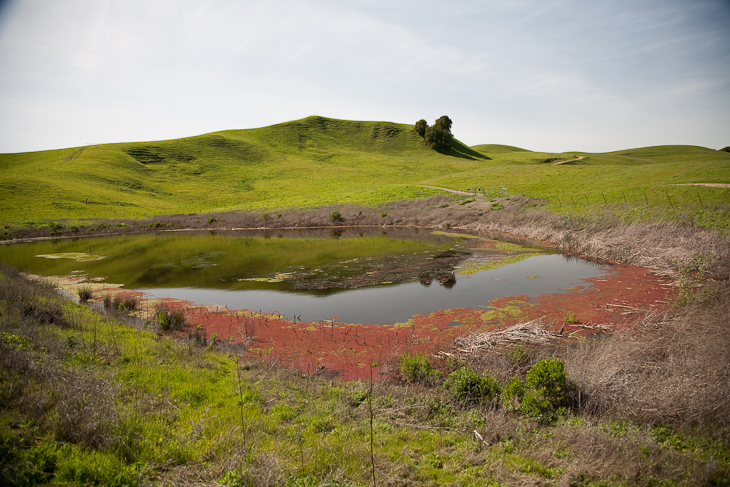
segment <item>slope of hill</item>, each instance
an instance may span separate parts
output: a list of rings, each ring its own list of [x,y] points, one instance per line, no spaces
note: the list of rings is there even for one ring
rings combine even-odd
[[[0,155],[0,220],[21,221],[34,219],[125,216],[139,216],[156,213],[197,212],[256,204],[266,206],[313,205],[341,201],[370,204],[432,192],[412,185],[424,177],[434,177],[478,168],[486,157],[456,141],[449,152],[441,154],[426,148],[411,126],[382,122],[353,122],[316,117],[309,118],[258,129],[225,131],[176,140],[120,144],[110,144],[43,152]]]
[[[9,224],[24,224],[30,221],[91,218],[141,217],[154,214],[195,213],[241,208],[269,209],[343,203],[374,205],[398,199],[422,197],[439,192],[422,185],[457,188],[505,185],[518,191],[547,196],[572,191],[595,191],[614,192],[628,188],[654,188],[679,183],[730,182],[730,153],[691,146],[659,146],[600,154],[576,153],[552,154],[499,145],[465,146],[455,139],[450,150],[440,153],[426,147],[411,125],[382,122],[344,121],[315,116],[257,129],[224,131],[176,140],[98,145],[41,152],[0,155],[0,221]],[[728,200],[720,189],[707,196],[708,202]],[[552,167],[551,161],[571,159],[580,154],[581,160]]]

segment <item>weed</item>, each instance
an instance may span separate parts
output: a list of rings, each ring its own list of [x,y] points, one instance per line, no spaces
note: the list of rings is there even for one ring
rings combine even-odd
[[[564,369],[564,361],[554,358],[541,360],[531,367],[526,376],[526,389],[521,408],[524,413],[546,423],[554,422],[567,412],[568,393],[575,387],[567,379],[567,375]]]
[[[387,212],[385,211],[381,211],[380,216],[381,214],[381,218],[385,218],[387,216]]]
[[[165,331],[171,331],[180,330],[185,327],[186,323],[184,312],[180,309],[173,309],[171,310],[165,307],[156,309],[155,316],[160,328]]]
[[[342,221],[342,217],[339,211],[332,211],[334,212],[330,213],[330,219],[332,223],[336,223]]]
[[[495,405],[501,393],[501,388],[497,381],[489,374],[482,375],[467,367],[462,367],[449,374],[443,386],[451,392],[453,399],[464,405],[483,404],[488,404]]]
[[[667,294],[667,298],[671,305],[674,309],[685,307],[691,303],[696,296],[706,277],[706,270],[711,258],[701,254],[695,258],[694,262],[688,265],[676,265],[679,269],[679,280]],[[712,299],[712,292],[705,297]]]
[[[502,403],[504,408],[509,411],[518,411],[520,408],[526,392],[524,381],[520,377],[512,376],[502,388]]]
[[[116,307],[120,312],[127,312],[134,311],[138,306],[138,300],[134,297],[126,297],[119,299],[115,299]]]
[[[403,379],[408,382],[428,385],[432,385],[441,378],[441,373],[429,363],[428,358],[425,354],[418,354],[416,355],[406,355],[401,357],[400,372]]]
[[[575,313],[569,310],[566,314],[565,323],[569,324],[573,324],[578,323]]]
[[[85,302],[92,299],[93,291],[91,285],[82,285],[77,288],[77,294],[81,303]]]

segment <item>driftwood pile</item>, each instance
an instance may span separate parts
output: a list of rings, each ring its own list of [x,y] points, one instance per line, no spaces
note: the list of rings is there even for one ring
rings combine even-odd
[[[519,323],[503,330],[493,330],[477,334],[472,334],[468,336],[456,338],[455,344],[466,352],[476,351],[484,349],[491,349],[500,344],[528,343],[537,344],[548,344],[551,340],[563,337],[558,333],[544,329],[543,324],[545,317],[541,317],[534,320],[523,323]]]
[[[436,354],[445,357],[453,357],[459,355],[466,355],[489,350],[493,350],[499,345],[520,344],[547,345],[555,340],[576,338],[575,335],[579,330],[564,334],[565,324],[558,333],[544,328],[545,316],[533,320],[517,324],[502,330],[493,330],[481,333],[456,338],[454,342],[457,347],[449,352],[443,351]],[[611,330],[610,325],[598,324],[594,325],[574,324],[582,329],[588,329],[603,332]]]

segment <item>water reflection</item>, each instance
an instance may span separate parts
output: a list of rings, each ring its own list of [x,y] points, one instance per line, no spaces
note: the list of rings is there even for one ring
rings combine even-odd
[[[481,263],[511,255],[479,239],[467,239],[413,229],[343,228],[333,229],[300,229],[292,231],[171,233],[50,241],[0,247],[0,259],[24,272],[45,275],[65,275],[74,272],[143,291],[152,296],[185,299],[198,304],[227,306],[231,308],[276,311],[288,316],[299,315],[306,321],[327,320],[339,315],[341,321],[357,323],[389,323],[406,321],[415,314],[425,314],[442,309],[459,308],[484,309],[492,299],[517,295],[538,296],[543,293],[561,292],[580,284],[582,279],[604,275],[607,271],[599,264],[560,254],[535,255],[518,262],[469,275],[461,270],[476,258]]]

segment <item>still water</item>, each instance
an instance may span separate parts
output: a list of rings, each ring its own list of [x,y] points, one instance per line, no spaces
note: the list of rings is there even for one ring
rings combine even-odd
[[[196,304],[275,312],[304,321],[337,320],[341,322],[377,324],[404,322],[414,315],[452,308],[488,308],[490,300],[517,295],[538,296],[545,293],[567,292],[569,288],[585,284],[584,279],[605,276],[610,270],[604,265],[535,248],[440,232],[387,229],[344,229],[339,231],[278,232],[273,234],[246,232],[192,233],[182,232],[59,240],[0,246],[0,260],[24,272],[46,276],[78,274],[144,292],[151,297],[184,299]]]

